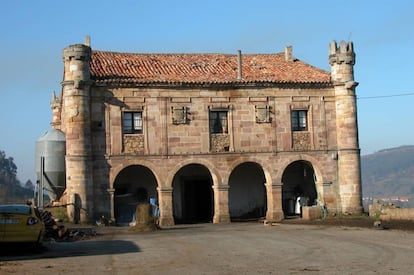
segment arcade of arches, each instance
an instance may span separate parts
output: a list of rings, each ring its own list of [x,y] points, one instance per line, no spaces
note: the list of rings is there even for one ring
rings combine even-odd
[[[215,197],[218,193],[214,189],[214,181],[210,171],[205,165],[193,163],[184,166],[175,173],[171,185],[171,214],[174,224],[189,223],[212,222],[216,211],[215,206],[221,205]],[[262,167],[254,162],[244,162],[235,167],[230,174],[228,180],[228,185],[225,189],[227,206],[226,211],[231,221],[241,221],[251,219],[260,219],[265,217],[268,210],[268,192],[266,188],[266,178]],[[126,167],[118,173],[113,184],[114,189],[113,204],[114,219],[118,225],[127,225],[133,221],[137,204],[144,202],[149,202],[150,198],[159,202],[159,185],[153,172],[147,167],[140,165],[132,165]],[[297,210],[297,204],[306,205],[313,205],[317,200],[317,194],[313,166],[307,161],[295,161],[287,166],[283,173],[282,180],[281,205],[284,217],[301,215]],[[161,205],[160,212],[164,211]]]

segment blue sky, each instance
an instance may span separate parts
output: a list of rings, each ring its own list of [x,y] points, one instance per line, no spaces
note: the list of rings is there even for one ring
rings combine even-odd
[[[360,84],[357,88],[360,147],[363,155],[387,148],[414,144],[414,125],[413,121],[414,95],[413,81],[414,75],[414,1],[357,0],[337,1],[280,1],[276,0],[252,1],[229,0],[191,1],[148,1],[132,0],[107,1],[75,0],[69,1],[47,0],[30,1],[18,0],[4,0],[0,5],[0,150],[13,157],[18,169],[18,177],[23,183],[28,179],[35,181],[34,157],[36,140],[50,129],[51,114],[50,100],[53,90],[60,94],[63,69],[61,50],[70,44],[83,43],[85,35],[90,35],[93,49],[127,52],[149,52],[236,53],[239,49],[244,53],[273,53],[283,51],[285,46],[292,45],[295,57],[314,66],[328,70],[328,45],[333,40],[353,40],[356,54],[355,79]],[[374,98],[366,97],[409,94],[410,95]]]

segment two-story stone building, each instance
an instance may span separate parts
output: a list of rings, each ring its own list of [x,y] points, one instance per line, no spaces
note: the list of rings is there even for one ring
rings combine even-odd
[[[330,73],[307,64],[295,58],[290,47],[286,47],[285,52],[273,54],[189,54],[147,54],[125,53],[92,50],[88,39],[84,44],[71,45],[63,50],[64,72],[61,95],[52,99],[53,118],[51,127],[64,131],[66,138],[66,191],[61,201],[75,203],[80,211],[68,211],[72,220],[91,221],[102,215],[110,217],[121,224],[130,222],[137,203],[154,198],[159,202],[161,226],[179,223],[210,221],[217,223],[229,222],[233,219],[265,217],[268,221],[277,221],[294,214],[294,205],[299,195],[307,205],[325,205],[330,212],[361,212],[360,151],[358,141],[355,87],[353,72],[355,56],[352,43],[331,43],[329,47]]]

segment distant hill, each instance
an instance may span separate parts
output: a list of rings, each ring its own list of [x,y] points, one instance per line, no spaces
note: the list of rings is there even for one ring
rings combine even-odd
[[[369,155],[361,156],[362,189],[364,197],[372,197],[376,198],[383,197],[400,196],[409,197],[412,202],[414,199],[414,146],[402,146],[397,148],[385,149]]]

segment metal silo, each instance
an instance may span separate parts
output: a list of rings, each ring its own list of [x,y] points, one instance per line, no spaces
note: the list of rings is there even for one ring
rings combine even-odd
[[[42,190],[47,193],[51,200],[58,200],[61,196],[66,188],[65,175],[65,162],[66,146],[65,135],[61,130],[52,129],[39,138],[36,143],[36,150],[35,163],[38,187]],[[39,196],[39,206],[43,207],[43,196]]]

